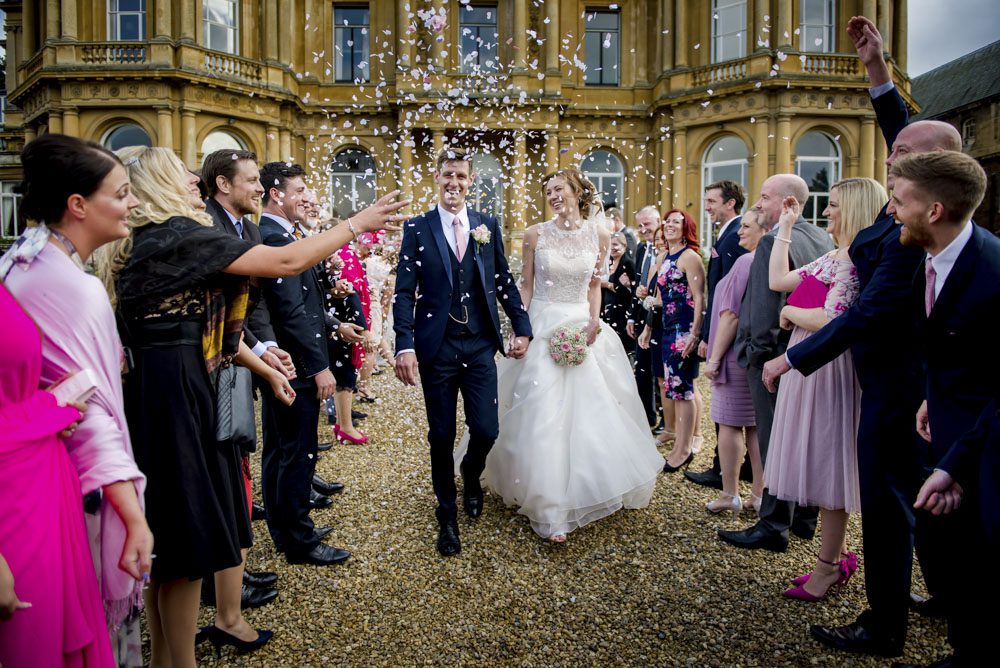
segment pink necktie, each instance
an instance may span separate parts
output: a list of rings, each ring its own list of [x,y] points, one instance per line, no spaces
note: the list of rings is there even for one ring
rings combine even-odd
[[[929,318],[935,299],[935,290],[936,272],[933,266],[931,258],[929,256],[925,262],[925,275],[926,279],[925,294],[925,302],[926,314]]]
[[[456,254],[459,261],[462,261],[467,246],[467,242],[461,222],[456,215],[453,219],[452,223],[454,231],[456,243]]]

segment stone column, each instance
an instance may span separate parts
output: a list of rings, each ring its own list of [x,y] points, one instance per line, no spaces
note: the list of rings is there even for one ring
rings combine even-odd
[[[523,130],[514,132],[515,157],[513,187],[511,191],[511,215],[507,217],[509,222],[509,229],[524,229],[526,225],[526,218],[525,214],[527,190],[531,187],[527,182],[527,174],[526,169],[527,157],[526,134]]]
[[[764,40],[769,44],[773,44],[774,29],[769,26],[772,22],[773,17],[770,17],[769,0],[754,0],[753,34],[750,36],[749,53],[757,51],[764,51],[768,48],[763,46],[758,46],[758,40]],[[764,20],[767,15],[769,20]],[[764,32],[766,28],[769,32]]]
[[[790,114],[783,113],[778,115],[776,137],[776,150],[775,173],[792,173],[791,150],[791,145]]]
[[[264,59],[273,61],[278,59],[278,26],[279,22],[277,0],[264,0]]]
[[[78,39],[78,13],[77,0],[62,0],[61,11],[61,35],[63,39],[74,40]]]
[[[894,24],[895,41],[893,42],[895,50],[893,56],[899,69],[906,72],[908,64],[908,2],[904,0],[898,3]]]
[[[62,112],[53,110],[48,113],[48,132],[62,134],[63,132]]]
[[[432,165],[436,165],[437,156],[444,150],[445,144],[444,130],[432,130],[432,152],[431,161]]]
[[[46,0],[45,11],[45,30],[44,34],[46,40],[58,40],[60,37],[60,16],[61,12],[59,0]],[[52,131],[50,125],[50,132]]]
[[[559,0],[547,0],[545,4],[545,16],[549,22],[545,26],[544,30],[545,36],[545,64],[546,72],[551,75],[558,75],[561,69],[558,57],[560,50],[559,13]]]
[[[778,0],[777,31],[773,26],[771,34],[775,36],[771,46],[787,47],[792,45],[794,34],[792,0]]]
[[[282,11],[279,7],[278,16],[278,59],[281,64],[285,66],[289,66],[293,65],[293,61],[292,46],[294,41],[293,34],[294,22],[293,11]]]
[[[559,138],[559,133],[558,129],[551,129],[546,131],[544,151],[544,163],[541,175],[542,177],[559,169],[560,165]],[[548,203],[546,198],[543,198],[544,215],[547,219],[553,215],[553,211]]]
[[[180,3],[180,33],[179,38],[184,41],[195,42],[197,33],[196,28],[195,2],[187,0]]]
[[[399,169],[398,186],[401,191],[400,199],[412,199],[414,194],[413,187],[413,157],[415,149],[415,143],[413,142],[412,133],[409,129],[400,128],[398,139],[398,147],[397,152]]]
[[[672,201],[672,176],[670,172],[673,167],[672,137],[665,137],[660,140],[659,152],[660,164],[659,197],[658,207],[661,212],[669,209]],[[667,123],[666,118],[663,118],[661,123]]]
[[[875,119],[868,117],[861,119],[861,127],[859,165],[859,177],[875,178]]]
[[[678,207],[686,208],[686,180],[687,176],[686,151],[686,128],[675,128],[673,132],[673,148],[674,160],[671,167],[674,171],[673,176],[672,197],[666,208]],[[683,3],[678,1],[678,5]]]
[[[404,68],[408,68],[412,66],[411,46],[410,42],[412,38],[407,31],[412,19],[411,15],[413,4],[416,0],[397,0],[396,5],[396,18],[397,60],[398,64],[396,69]],[[408,5],[411,9],[407,10]]]
[[[63,133],[70,136],[76,137],[80,137],[79,124],[79,110],[75,107],[71,107],[63,110]]]
[[[674,58],[674,63],[676,67],[686,67],[688,63],[687,11],[687,0],[676,0],[674,3],[674,24],[670,34],[674,35],[674,43],[675,47]]]
[[[171,109],[165,105],[156,107],[157,117],[157,129],[158,137],[157,146],[165,147],[174,149],[173,134],[173,118]]]
[[[181,112],[182,156],[182,160],[190,169],[197,169],[196,124],[195,122],[196,112],[190,109],[185,109]]]
[[[26,145],[32,141],[37,138],[37,132],[35,128],[31,126],[26,125],[23,129],[24,136]]]
[[[877,0],[877,18],[876,25],[883,38],[884,44],[884,50],[890,54],[895,58],[896,54],[896,49],[893,38],[893,2],[890,0]]]
[[[152,32],[154,37],[172,38],[172,5],[170,0],[155,0],[154,28]]]
[[[649,20],[646,7],[647,3],[641,2],[636,5],[635,12],[636,16],[635,53],[636,64],[635,69],[635,81],[644,83],[649,81],[648,70],[649,53],[648,52],[648,40]]]
[[[747,203],[750,204],[756,201],[763,183],[769,175],[769,160],[770,156],[769,139],[769,119],[765,117],[755,117],[753,134],[754,144],[752,151],[754,155],[753,160],[751,181],[747,195]]]
[[[514,10],[514,47],[513,62],[515,71],[521,71],[526,67],[527,57],[527,13],[526,0],[513,0]]]
[[[266,128],[266,138],[265,149],[267,162],[273,162],[280,160],[279,130],[277,126],[269,125]]]
[[[26,2],[22,4],[22,61],[27,61],[32,57],[38,48],[35,37],[38,18],[38,14],[34,2]],[[8,58],[8,70],[12,69],[11,64],[11,58]]]
[[[294,160],[292,154],[292,140],[290,130],[284,129],[279,130],[279,152],[280,150],[279,160],[285,161]]]
[[[880,133],[876,133],[875,144],[874,178],[885,186],[887,179],[887,168],[886,164],[887,154],[887,146],[883,138]]]
[[[444,56],[445,44],[450,42],[447,36],[452,30],[450,23],[452,16],[448,16],[449,24],[442,33],[430,33],[432,61],[436,72],[442,73],[447,69]],[[441,15],[441,10],[447,7],[446,0],[432,0],[432,7],[435,13]],[[444,40],[438,41],[438,36],[443,36]],[[412,4],[416,0],[409,0]]]
[[[865,17],[875,22],[877,19],[876,0],[862,0],[862,12]]]
[[[674,5],[674,0],[661,0],[661,22],[657,39],[662,43],[661,58],[661,67],[663,72],[668,72],[674,68],[675,56],[674,14],[675,10]],[[665,35],[663,31],[667,31]]]

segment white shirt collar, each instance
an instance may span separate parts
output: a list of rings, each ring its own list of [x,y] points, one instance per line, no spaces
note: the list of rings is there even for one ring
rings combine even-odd
[[[731,223],[735,220],[741,216],[737,215],[732,217],[721,226],[716,239],[721,238],[725,231]]]
[[[268,212],[264,212],[263,214],[276,221],[284,230],[290,234],[294,234],[294,227],[291,222],[284,218],[276,214]]]
[[[463,207],[456,215],[444,209],[439,203],[437,209],[442,221],[442,223],[446,228],[451,229],[453,225],[454,218],[459,218],[462,226],[467,231],[469,227],[468,211],[467,207]]]
[[[960,254],[973,235],[973,225],[971,221],[967,221],[960,233],[942,250],[935,257],[928,253],[927,258],[931,263],[936,274],[935,286],[935,299],[939,296],[945,282]]]

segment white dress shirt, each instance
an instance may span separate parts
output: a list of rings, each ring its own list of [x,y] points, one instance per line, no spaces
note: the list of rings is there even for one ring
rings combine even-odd
[[[716,241],[721,238],[728,227],[734,220],[740,216],[738,215],[731,218],[725,223],[721,227],[716,237]]]
[[[468,251],[469,242],[470,226],[467,207],[463,207],[457,214],[453,214],[439,205],[437,207],[445,237],[453,253],[457,256],[457,244],[453,222],[455,218],[459,219],[463,235],[466,242],[465,246]]]
[[[973,233],[973,224],[968,220],[961,232],[953,239],[951,243],[935,256],[928,253],[927,257],[934,269],[936,276],[934,289],[935,293],[935,301],[939,296],[943,287],[959,255],[971,238]]]

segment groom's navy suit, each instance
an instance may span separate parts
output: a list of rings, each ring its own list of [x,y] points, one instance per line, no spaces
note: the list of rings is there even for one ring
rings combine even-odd
[[[509,316],[515,336],[531,337],[531,327],[504,254],[500,225],[495,218],[467,209],[470,236],[461,262],[448,243],[437,207],[405,224],[397,274],[393,312],[397,354],[412,349],[417,358],[428,418],[433,486],[439,504],[438,519],[444,521],[456,517],[456,491],[453,456],[458,392],[462,393],[470,440],[463,466],[466,478],[478,481],[488,453],[498,434],[496,352],[504,353],[497,303]],[[484,225],[491,238],[480,247],[474,240],[471,232]]]

